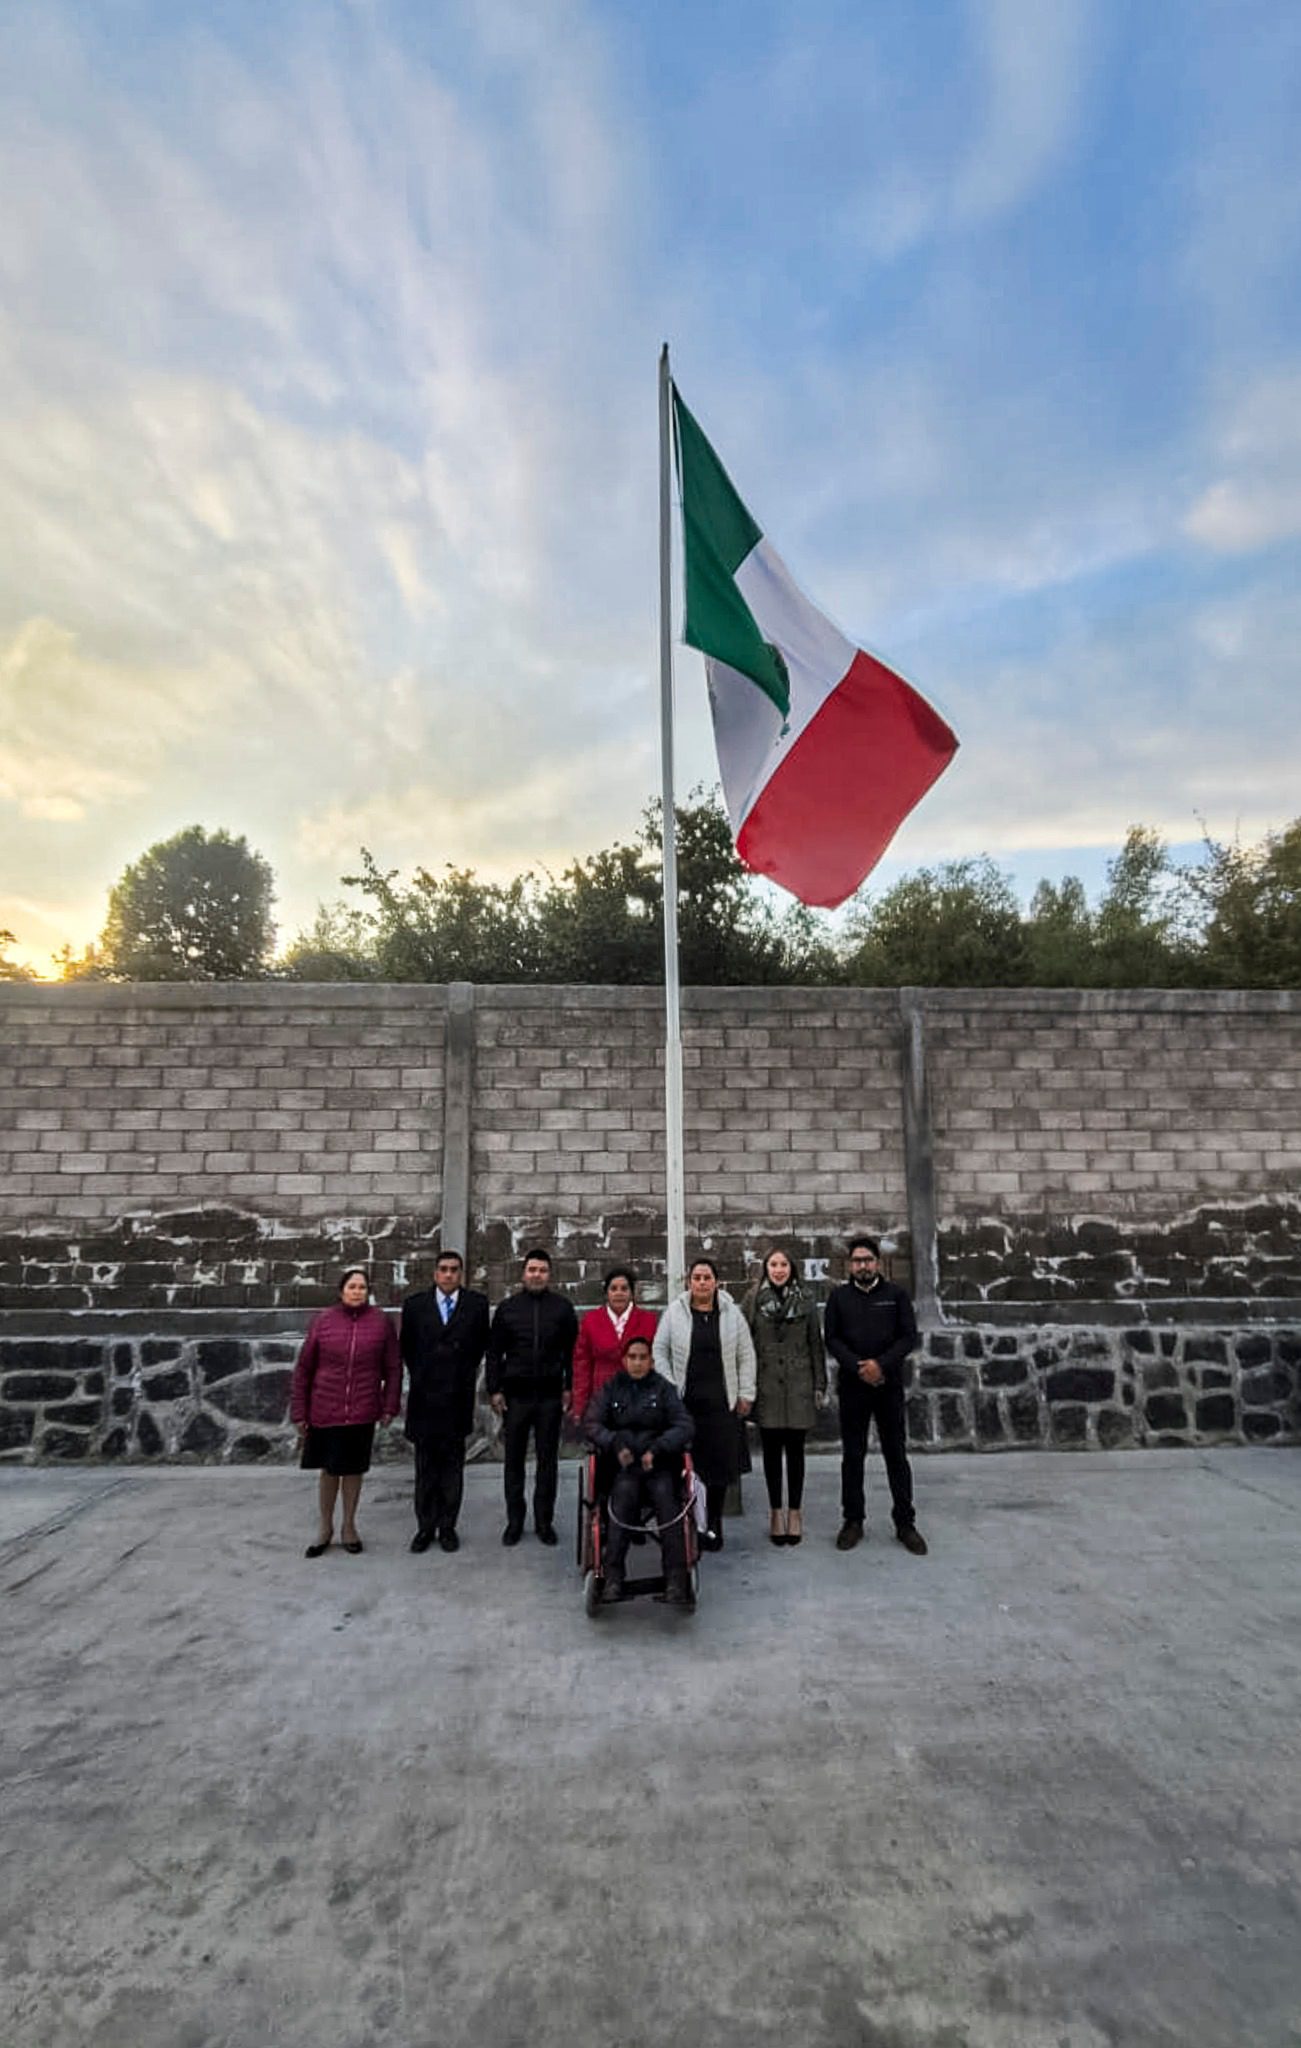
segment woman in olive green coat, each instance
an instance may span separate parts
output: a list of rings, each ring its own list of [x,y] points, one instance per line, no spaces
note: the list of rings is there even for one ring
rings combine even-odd
[[[757,1360],[756,1416],[761,1434],[764,1470],[770,1505],[770,1541],[775,1545],[797,1545],[802,1539],[802,1501],[806,1436],[827,1396],[827,1378],[820,1318],[815,1301],[802,1288],[788,1253],[775,1247],[765,1257],[762,1277],[741,1304],[753,1336]],[[785,1469],[787,1506],[783,1509],[783,1465]]]

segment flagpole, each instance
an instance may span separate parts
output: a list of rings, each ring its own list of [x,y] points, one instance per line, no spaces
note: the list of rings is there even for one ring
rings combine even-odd
[[[670,1301],[685,1287],[685,1206],[682,1055],[678,943],[678,902],[673,761],[673,688],[671,574],[671,386],[668,343],[663,345],[659,362],[659,489],[660,645],[663,911],[666,1021],[665,1048],[666,1282]]]

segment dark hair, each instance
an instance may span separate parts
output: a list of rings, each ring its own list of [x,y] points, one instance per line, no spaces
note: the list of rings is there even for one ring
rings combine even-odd
[[[526,1265],[533,1261],[539,1261],[543,1263],[550,1269],[552,1265],[552,1258],[548,1250],[542,1247],[535,1247],[527,1252],[522,1263]]]
[[[623,1266],[614,1266],[603,1275],[602,1284],[602,1293],[606,1294],[612,1282],[616,1279],[621,1278],[626,1280],[633,1295],[636,1291],[636,1277],[632,1270]]]
[[[850,1240],[847,1249],[851,1257],[856,1250],[863,1249],[869,1251],[874,1257],[879,1257],[880,1251],[880,1241],[868,1235],[859,1235]]]
[[[717,1266],[713,1259],[707,1255],[701,1254],[694,1257],[688,1261],[687,1272],[688,1276],[696,1267],[703,1266],[709,1269],[717,1283],[719,1279],[719,1274]]]
[[[355,1276],[361,1276],[366,1283],[368,1298],[371,1292],[371,1286],[370,1277],[366,1269],[360,1266],[352,1266],[344,1270],[339,1279],[337,1292],[342,1296],[343,1291],[349,1280]]]
[[[792,1281],[796,1276],[796,1261],[793,1255],[784,1244],[776,1243],[769,1246],[763,1257],[761,1269],[763,1281],[772,1285],[768,1271],[769,1262],[772,1256],[780,1254],[787,1260]]]
[[[650,1339],[644,1335],[635,1335],[628,1338],[623,1344],[621,1355],[626,1356],[629,1350],[637,1345],[642,1345],[653,1352],[653,1346]]]
[[[440,1247],[435,1256],[435,1265],[451,1260],[464,1267],[464,1259],[462,1254],[457,1250],[445,1247]]]

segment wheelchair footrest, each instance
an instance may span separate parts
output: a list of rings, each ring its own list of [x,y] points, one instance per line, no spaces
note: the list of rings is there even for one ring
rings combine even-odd
[[[667,1580],[663,1573],[649,1576],[629,1577],[624,1580],[625,1597],[630,1597],[635,1595],[660,1594],[666,1590]]]

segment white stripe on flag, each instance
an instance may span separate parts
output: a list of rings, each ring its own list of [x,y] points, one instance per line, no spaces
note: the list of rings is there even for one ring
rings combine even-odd
[[[715,659],[708,659],[706,667],[718,752],[729,816],[735,835],[774,772],[849,669],[858,650],[802,593],[768,539],[762,536],[736,572],[736,581],[765,640],[778,647],[787,665],[791,701],[784,732],[780,713],[756,683]]]

